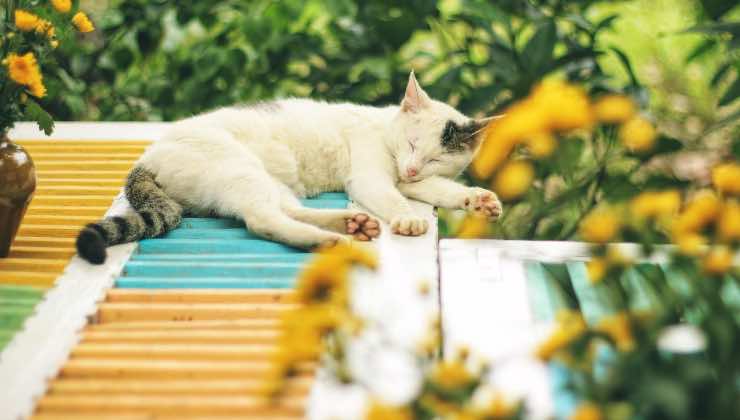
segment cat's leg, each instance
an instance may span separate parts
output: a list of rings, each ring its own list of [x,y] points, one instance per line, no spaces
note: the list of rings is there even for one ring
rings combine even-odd
[[[352,235],[356,240],[365,241],[372,240],[380,235],[380,224],[378,220],[361,211],[349,209],[316,209],[304,207],[298,199],[288,187],[281,184],[281,206],[283,211],[289,216],[302,222],[312,224],[321,228],[344,234]]]
[[[462,209],[483,214],[492,219],[500,217],[502,213],[502,205],[495,193],[479,187],[468,187],[447,178],[433,176],[417,182],[409,183],[399,183],[397,188],[407,197],[426,202],[438,207],[457,209]]]

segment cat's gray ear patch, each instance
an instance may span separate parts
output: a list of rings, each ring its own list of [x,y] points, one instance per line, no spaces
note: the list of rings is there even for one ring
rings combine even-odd
[[[449,152],[458,152],[463,151],[467,148],[473,148],[477,143],[477,138],[482,131],[486,124],[475,120],[470,121],[464,125],[460,125],[451,120],[446,123],[441,135],[441,145]]]

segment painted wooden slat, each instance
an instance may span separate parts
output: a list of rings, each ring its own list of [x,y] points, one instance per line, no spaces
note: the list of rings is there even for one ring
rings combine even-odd
[[[31,298],[40,299],[43,294],[43,290],[38,288],[28,287],[9,285],[0,285],[0,297],[12,298],[27,299]]]
[[[103,147],[109,147],[116,150],[128,146],[147,147],[152,141],[143,139],[117,140],[66,140],[62,141],[51,139],[27,139],[17,136],[15,141],[25,147],[43,146],[60,148],[62,150],[69,150],[75,147],[83,147],[83,151],[90,148]]]
[[[131,162],[127,160],[119,161],[104,160],[78,160],[74,161],[58,160],[46,160],[35,162],[37,169],[42,172],[47,171],[73,171],[77,170],[92,171],[128,171],[131,167]]]
[[[545,269],[541,263],[530,261],[525,263],[525,271],[527,279],[528,289],[532,302],[532,309],[538,322],[548,322],[554,320],[558,310],[566,308],[566,306],[560,293],[554,286]]]
[[[275,355],[278,350],[277,344],[271,345],[259,344],[247,345],[197,344],[193,345],[183,344],[106,344],[84,343],[74,348],[71,354],[72,359],[115,359],[136,360],[140,359],[149,360],[197,360],[230,361],[264,361]]]
[[[43,185],[36,188],[36,194],[65,195],[78,195],[83,196],[105,194],[116,195],[121,191],[121,187],[117,186],[110,187],[108,186],[79,186],[75,185],[53,186],[47,186]]]
[[[139,242],[139,252],[144,253],[162,253],[169,254],[174,253],[193,254],[216,253],[224,254],[229,253],[279,253],[283,252],[290,253],[301,253],[304,251],[285,245],[263,240],[207,240],[185,239],[169,240],[150,239]]]
[[[585,264],[581,262],[568,262],[567,268],[580,305],[581,311],[587,323],[591,325],[597,325],[599,320],[613,311],[611,307],[610,299],[604,295],[602,290],[593,286],[589,280]]]
[[[230,380],[205,380],[201,381],[181,380],[116,380],[94,379],[65,379],[51,381],[49,393],[53,395],[135,395],[139,394],[150,395],[213,395],[220,396],[256,394],[264,389],[264,380],[248,378],[241,378]],[[309,392],[311,381],[306,378],[297,378],[288,382],[287,394],[304,394]]]
[[[114,178],[107,179],[103,178],[96,178],[92,179],[74,178],[44,178],[42,184],[48,186],[87,186],[110,187],[121,187],[124,183],[124,179]]]
[[[342,199],[305,199],[301,200],[302,204],[307,207],[321,209],[344,209],[347,205],[347,201]]]
[[[128,170],[106,170],[84,169],[37,169],[36,174],[41,181],[48,178],[55,179],[59,178],[76,179],[88,179],[92,178],[109,179],[118,179],[125,180],[129,172]]]
[[[40,215],[64,215],[85,216],[93,218],[101,218],[105,213],[108,207],[102,206],[72,205],[40,205],[33,201],[27,212],[27,216]]]
[[[63,225],[68,224],[73,225],[82,226],[98,218],[94,217],[81,215],[28,215],[24,217],[24,222],[33,225]]]
[[[75,161],[96,160],[106,160],[110,159],[111,161],[124,160],[129,162],[137,160],[141,155],[140,151],[126,153],[117,151],[113,152],[109,151],[96,151],[92,150],[78,151],[56,150],[52,151],[42,151],[33,153],[33,158],[37,160],[43,159],[44,160],[60,161],[67,160]]]
[[[52,238],[40,236],[30,236],[18,235],[14,242],[13,247],[40,247],[59,248],[73,246],[75,241],[75,238]]]
[[[45,224],[38,224],[24,223],[19,230],[19,235],[28,236],[49,236],[53,237],[76,238],[79,233],[81,228],[84,224],[55,225]],[[92,221],[93,220],[89,220],[88,223]]]
[[[106,302],[123,303],[121,302],[146,303],[258,303],[294,303],[294,295],[292,291],[276,289],[248,290],[158,290],[136,289],[124,289],[116,288],[109,291],[106,298]]]
[[[60,414],[38,414],[31,417],[32,420],[152,420],[152,415],[148,414],[130,414],[126,415],[108,414],[97,414],[93,415],[77,414],[72,415]],[[260,414],[251,415],[247,414],[231,416],[194,415],[185,413],[176,415],[156,415],[156,420],[180,420],[184,419],[193,420],[253,420],[257,419],[264,420],[266,415]],[[283,414],[271,415],[268,417],[273,420],[297,420],[305,418],[301,415],[290,416]]]
[[[83,414],[112,413],[119,414],[145,413],[159,417],[159,415],[182,416],[205,415],[237,415],[258,417],[278,414],[283,415],[301,415],[303,402],[299,400],[292,400],[277,406],[267,404],[264,398],[254,397],[226,397],[206,396],[194,398],[173,396],[161,397],[138,396],[134,397],[122,396],[77,397],[69,396],[46,396],[40,400],[38,406],[39,414],[58,412],[68,412],[76,414]]]
[[[287,262],[297,263],[304,262],[311,258],[311,254],[305,253],[279,254],[239,254],[237,253],[231,254],[157,254],[136,253],[132,256],[132,260],[139,261],[153,261],[164,262],[189,261],[194,262],[198,261],[207,262],[252,262],[256,261]]]
[[[176,229],[160,237],[162,239],[219,239],[223,240],[238,239],[258,239],[259,237],[243,227],[238,228],[224,228],[210,229],[196,228]]]
[[[205,343],[230,345],[235,344],[275,344],[282,334],[278,331],[262,330],[251,331],[245,330],[222,330],[207,329],[205,330],[166,330],[128,331],[104,331],[100,330],[83,332],[82,339],[84,343],[114,343],[123,344],[146,343],[155,343],[164,344],[169,343],[192,344],[201,344]]]
[[[49,273],[32,271],[10,271],[4,270],[0,272],[0,284],[36,287],[47,288],[52,286],[58,275],[54,272]]]
[[[179,277],[236,277],[240,278],[259,277],[270,277],[274,276],[285,277],[295,276],[300,268],[300,264],[291,262],[182,262],[131,261],[126,266],[124,272],[125,276],[139,276],[144,277],[148,276]]]
[[[30,273],[37,272],[47,273],[48,272],[59,272],[68,264],[68,260],[66,259],[20,258],[5,258],[0,260],[0,270],[5,271],[26,271]]]
[[[116,280],[116,287],[123,288],[178,289],[234,289],[249,288],[254,289],[291,288],[295,283],[295,279],[291,277],[247,278],[212,277],[186,278],[138,277],[121,277]]]
[[[280,320],[276,318],[272,319],[260,318],[262,319],[252,319],[218,320],[196,321],[189,320],[169,321],[142,321],[120,322],[104,322],[97,320],[98,322],[88,325],[86,331],[137,331],[141,332],[146,331],[160,331],[163,333],[173,330],[219,330],[223,331],[230,330],[267,330],[274,331],[279,329],[280,325]]]
[[[202,218],[184,217],[177,230],[184,229],[215,229],[238,228],[244,228],[244,222],[236,219],[220,218]]]
[[[176,320],[201,320],[232,319],[270,317],[276,317],[296,306],[291,304],[184,304],[162,303],[101,303],[98,308],[97,318],[104,322],[120,322],[149,320],[153,321]]]
[[[113,195],[91,195],[87,196],[69,195],[41,195],[34,198],[33,202],[38,205],[45,206],[70,206],[93,207],[107,207],[111,205],[113,199]]]

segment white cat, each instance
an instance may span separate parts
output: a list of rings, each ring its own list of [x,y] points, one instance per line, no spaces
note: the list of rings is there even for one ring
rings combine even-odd
[[[379,222],[368,215],[352,210],[319,210],[302,207],[298,198],[330,191],[346,190],[352,199],[389,224],[394,233],[413,236],[424,234],[428,228],[426,220],[413,212],[406,197],[438,206],[482,212],[493,219],[501,215],[502,207],[495,194],[482,188],[464,186],[452,180],[469,164],[478,148],[484,121],[474,121],[446,104],[431,99],[419,85],[412,71],[401,105],[381,108],[344,103],[330,103],[301,99],[288,99],[242,107],[225,108],[178,122],[165,137],[147,148],[128,178],[126,194],[135,212],[88,225],[79,235],[77,242],[79,254],[92,263],[103,263],[106,246],[159,235],[178,226],[183,213],[212,214],[243,219],[250,230],[260,236],[298,247],[307,248],[344,241],[351,235],[357,240],[369,240],[380,235]]]

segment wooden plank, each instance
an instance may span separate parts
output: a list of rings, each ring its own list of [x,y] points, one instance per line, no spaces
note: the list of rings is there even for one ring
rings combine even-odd
[[[0,270],[0,284],[36,287],[46,289],[52,286],[59,274],[53,273],[21,272],[15,271],[8,271]]]
[[[114,197],[111,195],[93,195],[87,196],[65,195],[57,195],[53,196],[43,195],[34,198],[33,202],[38,205],[47,206],[64,206],[87,207],[107,207],[111,205]]]
[[[129,360],[104,359],[71,359],[60,369],[59,378],[94,379],[152,379],[156,380],[175,379],[188,379],[192,380],[205,379],[239,379],[256,377],[269,374],[273,363],[266,361],[235,362],[231,361],[217,361]],[[316,366],[309,364],[297,366],[298,375],[311,375]]]
[[[138,289],[111,289],[107,295],[106,301],[114,303],[237,303],[293,303],[295,296],[292,290],[275,289],[271,290],[214,290],[210,289],[202,290],[160,290]]]
[[[99,330],[83,331],[82,336],[82,343],[116,343],[120,344],[147,343],[161,343],[200,344],[204,343],[221,344],[274,344],[280,337],[282,332],[266,330],[251,331],[239,330],[218,330],[209,329],[205,330],[161,330],[135,331]]]
[[[108,179],[102,178],[91,179],[77,178],[44,178],[39,183],[39,185],[48,186],[62,186],[66,185],[87,186],[120,187],[124,185],[124,178],[112,178]]]
[[[272,318],[277,317],[296,306],[288,304],[188,304],[154,303],[145,304],[129,303],[101,303],[96,317],[101,322],[154,321],[194,320],[218,320],[252,318]]]
[[[299,415],[303,413],[304,400],[296,398],[277,405],[270,404],[263,398],[258,397],[216,396],[206,396],[194,398],[173,396],[161,397],[137,396],[105,396],[87,397],[65,396],[46,396],[39,401],[38,408],[38,414],[58,413],[79,414],[95,414],[104,413],[122,415],[145,413],[151,415],[181,415],[185,416],[202,415],[245,415],[253,416],[284,415]]]
[[[118,179],[125,180],[129,173],[129,169],[119,170],[101,170],[91,169],[86,169],[73,170],[69,169],[37,169],[36,173],[42,183],[46,178],[55,179],[59,178],[76,179],[89,179],[93,178],[110,179]]]
[[[25,258],[5,258],[0,260],[0,271],[6,270],[9,271],[24,271],[50,273],[58,273],[70,262],[66,259],[43,259],[39,258],[35,259]]]
[[[139,253],[163,253],[167,254],[176,253],[194,254],[215,253],[251,253],[266,254],[287,252],[290,253],[303,253],[304,251],[281,244],[263,240],[207,240],[185,239],[170,240],[152,239],[144,240],[139,243]]]
[[[291,288],[295,285],[295,277],[275,277],[243,278],[221,277],[130,277],[119,277],[116,281],[116,287],[121,288],[177,289],[243,289],[247,288],[256,289]]]
[[[53,225],[59,225],[72,224],[81,226],[91,222],[97,218],[81,215],[27,215],[24,219],[24,223],[35,225],[40,225],[44,224]]]
[[[277,330],[281,325],[279,319],[237,319],[235,320],[186,321],[144,321],[124,322],[102,323],[89,324],[86,328],[87,331],[149,331],[156,330],[160,331],[164,334],[171,330],[208,329],[225,331],[226,330]]]
[[[112,394],[131,395],[139,394],[152,395],[191,395],[196,394],[204,396],[209,395],[221,396],[246,395],[260,392],[264,389],[265,383],[262,379],[246,378],[230,380],[201,380],[197,381],[187,380],[116,380],[94,379],[60,379],[54,380],[50,383],[49,394],[54,395],[108,395]],[[310,378],[298,378],[288,381],[287,395],[296,394],[304,394],[309,391],[311,383]]]
[[[36,168],[41,172],[48,171],[73,171],[77,170],[92,171],[128,171],[132,166],[132,162],[128,161],[91,160],[71,161],[66,161],[62,160],[52,161],[35,161]]]
[[[101,218],[107,212],[107,207],[103,206],[92,206],[70,205],[42,205],[32,202],[32,203],[27,212],[27,216],[40,215],[64,215],[85,216],[93,218]]]
[[[278,350],[277,345],[254,344],[250,345],[196,344],[168,344],[148,343],[138,344],[82,343],[74,348],[71,354],[72,359],[116,359],[131,360],[135,359],[152,360],[198,360],[221,361],[262,361],[269,360]]]
[[[52,186],[42,185],[37,186],[36,194],[53,195],[98,195],[107,194],[114,196],[121,192],[121,187],[117,186],[110,187],[108,186],[80,186],[74,185]]]
[[[82,223],[78,224],[60,225],[38,224],[29,224],[23,223],[18,233],[24,236],[53,237],[57,238],[61,237],[68,238],[76,238],[84,224]],[[93,220],[89,220],[90,223]]]
[[[298,253],[290,254],[241,254],[237,253],[229,254],[147,254],[137,253],[132,256],[132,260],[141,261],[173,262],[180,261],[187,261],[194,262],[198,261],[207,262],[241,262],[260,261],[283,262],[304,262],[314,257],[309,253],[302,254]]]
[[[76,251],[70,247],[36,247],[14,246],[11,250],[9,256],[11,258],[21,258],[36,259],[40,258],[67,259],[75,255]]]
[[[65,149],[57,150],[34,151],[32,157],[36,160],[46,160],[57,161],[68,160],[75,161],[96,160],[105,160],[135,162],[141,155],[140,151],[134,152],[126,152],[106,150],[98,150],[90,148],[90,150],[80,151],[70,151]]]
[[[34,236],[19,235],[16,238],[13,245],[15,247],[39,247],[62,248],[71,246],[73,247],[75,242],[75,238],[53,238]]]
[[[126,264],[124,271],[125,276],[158,277],[237,277],[241,278],[256,277],[291,277],[297,275],[301,264],[293,262],[205,262],[201,261],[195,262],[187,262],[183,261],[173,262],[139,261],[135,260]]]

